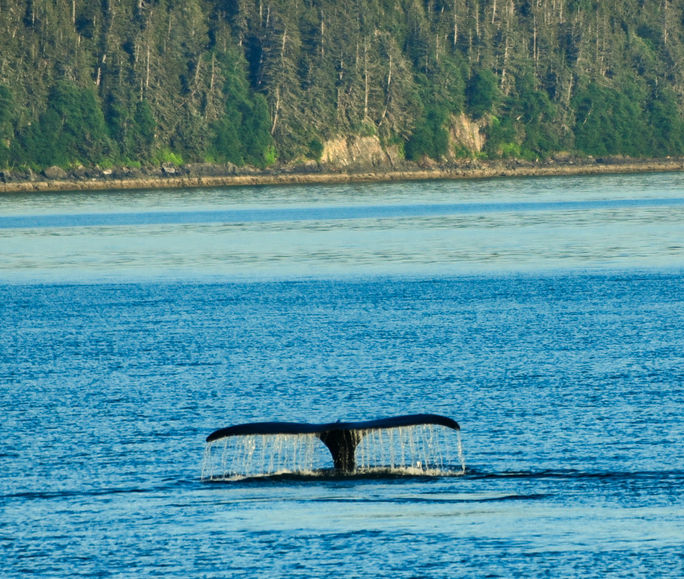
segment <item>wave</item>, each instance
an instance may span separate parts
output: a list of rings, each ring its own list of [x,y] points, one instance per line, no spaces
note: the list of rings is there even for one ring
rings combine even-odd
[[[361,469],[347,473],[332,468],[328,469],[319,469],[308,471],[282,471],[271,473],[244,475],[235,474],[202,478],[202,482],[214,484],[219,483],[283,481],[362,480],[417,479],[423,479],[430,480],[440,478],[462,477],[465,473],[460,467],[452,469],[425,469],[417,467],[399,467],[395,468],[383,467]]]
[[[176,488],[190,484],[194,485],[197,481],[187,480],[178,480],[174,479],[165,481],[161,484],[146,486],[137,486],[106,488],[47,490],[30,490],[1,494],[0,497],[7,500],[16,499],[40,500],[45,499],[49,500],[54,499],[93,497],[127,494],[138,494],[153,493],[167,490],[170,488]]]
[[[468,468],[465,474],[467,478],[474,479],[596,479],[623,479],[627,480],[642,479],[684,479],[684,470],[679,469],[664,471],[605,471],[601,470],[591,471],[586,471],[575,469],[547,469],[523,471],[490,471]]]

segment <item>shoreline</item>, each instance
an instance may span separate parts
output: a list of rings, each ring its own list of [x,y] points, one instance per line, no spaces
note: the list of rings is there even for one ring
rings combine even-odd
[[[342,170],[325,169],[308,170],[304,168],[264,171],[228,171],[224,174],[182,174],[183,168],[162,169],[159,174],[121,177],[104,174],[98,177],[49,179],[42,176],[30,180],[0,181],[0,193],[130,190],[281,185],[323,185],[332,184],[443,180],[482,179],[500,177],[571,176],[669,172],[684,171],[684,158],[639,160],[618,158],[602,161],[561,161],[538,164],[519,161],[501,162],[480,162],[461,166],[409,167],[401,169],[387,169],[379,168]]]

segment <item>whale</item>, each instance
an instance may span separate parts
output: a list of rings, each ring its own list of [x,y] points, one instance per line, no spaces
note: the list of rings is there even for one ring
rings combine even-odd
[[[460,430],[459,424],[451,418],[435,414],[412,414],[365,421],[324,423],[318,424],[294,422],[258,422],[239,424],[222,428],[213,432],[206,438],[206,442],[210,443],[226,437],[254,435],[299,435],[312,434],[319,438],[331,453],[335,470],[344,473],[349,473],[354,471],[356,467],[355,452],[360,441],[369,431],[406,427],[420,425],[439,425],[455,430]]]

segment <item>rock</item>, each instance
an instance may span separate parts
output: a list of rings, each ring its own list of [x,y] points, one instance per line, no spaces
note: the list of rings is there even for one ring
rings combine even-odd
[[[632,161],[628,158],[622,155],[612,155],[608,156],[601,157],[596,159],[596,162],[600,164],[611,165],[623,165]]]
[[[235,174],[236,170],[235,166],[229,163],[225,164],[199,163],[191,163],[184,166],[185,171],[192,177],[220,177]]]
[[[128,178],[129,174],[128,168],[122,167],[113,167],[109,178],[116,180],[120,180]]]
[[[182,166],[175,165],[171,163],[164,163],[161,167],[161,172],[162,176],[171,177],[177,177],[187,175],[188,171],[186,167]]]
[[[314,173],[320,171],[320,167],[319,163],[315,160],[311,159],[304,159],[299,162],[285,168],[286,172],[299,173]]]
[[[360,169],[374,167],[386,167],[391,166],[391,161],[381,144],[378,136],[368,136],[364,137],[339,137],[325,142],[321,158],[321,165],[337,168],[345,168]]]
[[[70,170],[70,177],[74,179],[81,180],[88,178],[88,170],[84,166],[80,165]]]
[[[473,152],[481,152],[485,143],[485,128],[483,119],[478,122],[470,119],[463,113],[456,115],[451,115],[449,123],[449,150],[452,151],[458,148]]]
[[[396,168],[401,167],[404,163],[404,159],[402,151],[398,145],[388,145],[385,150],[390,164],[392,168]]]
[[[144,173],[142,169],[140,168],[134,167],[130,167],[132,168],[127,168],[127,178],[132,179],[139,179],[143,177],[144,177]]]
[[[33,171],[29,168],[20,168],[12,170],[12,176],[14,180],[23,181],[35,181],[36,177]]]
[[[60,167],[56,166],[52,166],[47,168],[42,171],[43,175],[48,179],[53,180],[58,180],[67,178],[67,173]]]
[[[567,151],[558,151],[551,156],[551,160],[558,163],[567,163],[573,160],[573,154]]]

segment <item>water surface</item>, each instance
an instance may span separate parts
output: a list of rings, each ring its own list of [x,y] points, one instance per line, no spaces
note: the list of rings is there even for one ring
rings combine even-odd
[[[518,179],[308,187],[276,187],[115,193],[61,193],[9,195],[0,199],[0,245],[3,253],[0,274],[4,279],[21,281],[50,280],[108,280],[257,279],[383,275],[430,276],[588,268],[665,268],[682,265],[684,229],[684,178],[677,173],[649,175]]]
[[[684,571],[684,425],[684,328],[681,175],[661,175],[298,188],[8,196],[0,198],[0,384],[2,449],[0,453],[0,567],[4,576],[382,576],[681,576]],[[200,480],[204,438],[216,428],[241,422],[277,419],[318,422],[366,419],[431,411],[460,421],[467,469],[463,476],[280,477],[210,484]]]

